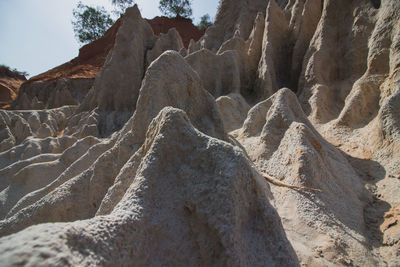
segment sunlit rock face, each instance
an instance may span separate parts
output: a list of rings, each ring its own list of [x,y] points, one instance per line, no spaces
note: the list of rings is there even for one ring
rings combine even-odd
[[[400,264],[400,221],[399,217],[400,175],[400,1],[340,0],[313,0],[267,1],[221,0],[215,22],[198,42],[191,41],[187,50],[178,32],[172,28],[167,34],[155,35],[150,26],[141,16],[137,6],[128,9],[116,34],[114,46],[87,94],[78,101],[55,108],[37,105],[31,110],[0,110],[0,250],[0,261],[6,265],[26,265],[173,266],[395,266]],[[66,92],[54,97],[54,101],[69,100]],[[29,97],[26,103],[33,107]]]

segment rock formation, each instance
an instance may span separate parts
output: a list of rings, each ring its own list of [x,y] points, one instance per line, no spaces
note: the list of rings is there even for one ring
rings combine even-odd
[[[20,77],[15,81],[0,79],[1,86],[5,85],[6,88],[1,87],[4,92],[4,100],[0,99],[0,102],[4,101],[7,105],[12,103],[11,108],[22,110],[56,108],[66,105],[77,105],[81,103],[92,86],[97,75],[100,71],[106,60],[107,55],[113,49],[117,33],[122,23],[122,17],[100,38],[80,48],[78,56],[71,61],[54,68],[46,72],[30,78],[27,82],[25,78]],[[152,50],[150,58],[146,61],[147,66],[164,51],[170,49],[178,51],[184,47],[188,47],[190,40],[198,41],[204,32],[196,28],[190,19],[180,18],[156,17],[150,20],[146,19],[146,21],[151,27],[155,35],[161,35],[153,45],[155,46]],[[17,92],[20,87],[20,94]]]
[[[156,36],[150,26],[141,16],[137,6],[128,9],[116,34],[115,43],[91,88],[80,104],[42,110],[40,97],[31,101],[37,110],[1,110],[0,116],[0,261],[6,265],[29,265],[244,266],[394,266],[400,265],[400,88],[400,2],[368,0],[308,0],[270,1],[221,0],[215,23],[199,41],[191,40],[187,50],[178,31],[173,29]]]

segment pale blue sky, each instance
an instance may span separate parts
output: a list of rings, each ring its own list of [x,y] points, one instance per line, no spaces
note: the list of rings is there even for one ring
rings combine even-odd
[[[32,76],[39,74],[70,60],[78,55],[79,45],[75,39],[71,24],[72,16],[72,9],[75,7],[78,0],[0,0],[0,64],[4,64],[22,71],[26,71]],[[219,0],[192,0],[193,16],[196,24],[201,16],[207,13],[214,19]],[[148,18],[161,15],[158,6],[159,0],[136,0],[143,17]],[[106,9],[111,10],[110,0],[82,0],[82,2],[89,5],[106,7]]]

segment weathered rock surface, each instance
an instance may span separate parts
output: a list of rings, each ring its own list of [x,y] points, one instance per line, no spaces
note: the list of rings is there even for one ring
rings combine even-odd
[[[103,265],[286,266],[399,266],[400,140],[400,1],[312,0],[269,1],[221,0],[216,22],[199,42],[191,41],[187,51],[177,30],[156,37],[136,6],[128,10],[118,30],[115,45],[93,86],[80,105],[44,110],[0,111],[0,261],[6,265],[26,264],[37,265]],[[28,103],[40,107],[42,100],[37,98]]]
[[[11,108],[18,110],[35,110],[56,108],[68,105],[77,105],[81,103],[92,86],[94,81],[92,78],[86,79],[87,78],[78,79],[62,78],[55,81],[43,81],[24,83],[19,90],[18,98],[13,103]]]
[[[28,138],[39,138],[56,137],[60,136],[67,123],[67,119],[74,113],[77,108],[66,106],[61,108],[45,111],[6,111],[0,110],[0,123],[1,127],[0,134],[1,138],[0,143],[0,152],[2,152],[13,147],[20,144],[25,141],[29,142]]]
[[[237,129],[241,128],[247,116],[247,114],[250,108],[249,104],[246,101],[241,94],[231,93],[232,94],[222,96],[216,99],[216,103],[218,107],[218,111],[220,112],[224,125],[225,132],[230,132]]]
[[[151,121],[163,107],[170,106],[180,108],[186,111],[190,119],[199,130],[211,136],[224,140],[228,140],[214,100],[202,87],[198,76],[177,52],[170,51],[165,53],[152,64],[146,74],[140,93],[135,113],[122,130],[110,140],[96,145],[89,138],[82,139],[69,149],[63,152],[60,158],[53,162],[47,162],[40,165],[26,166],[23,170],[38,169],[49,170],[47,174],[47,180],[40,183],[30,183],[26,185],[26,189],[18,194],[21,197],[7,197],[15,187],[21,189],[17,181],[26,180],[26,171],[21,174],[20,169],[14,169],[15,173],[9,172],[9,185],[3,192],[4,204],[1,208],[1,214],[8,217],[0,226],[0,235],[17,231],[35,223],[44,222],[69,221],[93,217],[96,213],[105,213],[110,212],[122,197],[121,192],[125,192],[132,181],[123,171],[125,163],[131,158],[136,158],[144,152],[139,148],[145,140],[147,128]],[[76,198],[85,199],[84,203],[76,202]],[[33,174],[28,179],[41,179]],[[174,79],[172,84],[166,77]],[[21,198],[16,205],[16,199]],[[70,207],[67,212],[64,207]]]
[[[177,109],[165,108],[150,124],[141,159],[138,167],[128,166],[133,182],[117,206],[110,215],[96,217],[92,219],[70,223],[35,226],[17,234],[1,239],[0,244],[2,248],[1,261],[10,264],[20,263],[37,265],[62,264],[102,265],[128,265],[134,262],[137,266],[160,265],[262,265],[267,264],[296,266],[297,259],[286,238],[278,216],[268,201],[267,194],[268,189],[253,169],[241,150],[217,139],[211,138],[194,129],[185,113]],[[168,166],[165,165],[165,157],[169,157]],[[25,241],[23,246],[21,236]],[[84,250],[74,250],[80,247]]]
[[[303,112],[293,92],[286,88],[280,90],[268,99],[258,104],[251,109],[242,129],[238,133],[240,142],[246,149],[250,158],[258,167],[261,172],[277,177],[288,184],[304,187],[319,189],[323,192],[298,192],[287,189],[277,189],[272,191],[274,196],[274,204],[281,218],[290,240],[302,261],[308,264],[326,265],[329,261],[339,265],[348,262],[357,265],[368,264],[372,257],[367,253],[368,248],[364,247],[366,230],[363,212],[364,205],[362,201],[369,197],[362,185],[362,181],[342,154],[334,147],[323,139],[310,123]],[[344,253],[338,250],[338,246],[349,247]],[[314,233],[306,238],[298,239],[308,233]],[[330,254],[331,249],[335,251],[334,255]],[[327,254],[320,258],[319,254]]]

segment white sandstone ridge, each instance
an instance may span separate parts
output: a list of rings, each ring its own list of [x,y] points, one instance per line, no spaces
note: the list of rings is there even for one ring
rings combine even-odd
[[[117,34],[115,44],[93,85],[80,105],[60,107],[56,109],[0,111],[0,265],[184,266],[400,266],[400,34],[400,2],[385,0],[288,0],[221,0],[215,22],[198,42],[192,41],[186,50],[176,29],[156,37],[136,6],[127,10]]]

